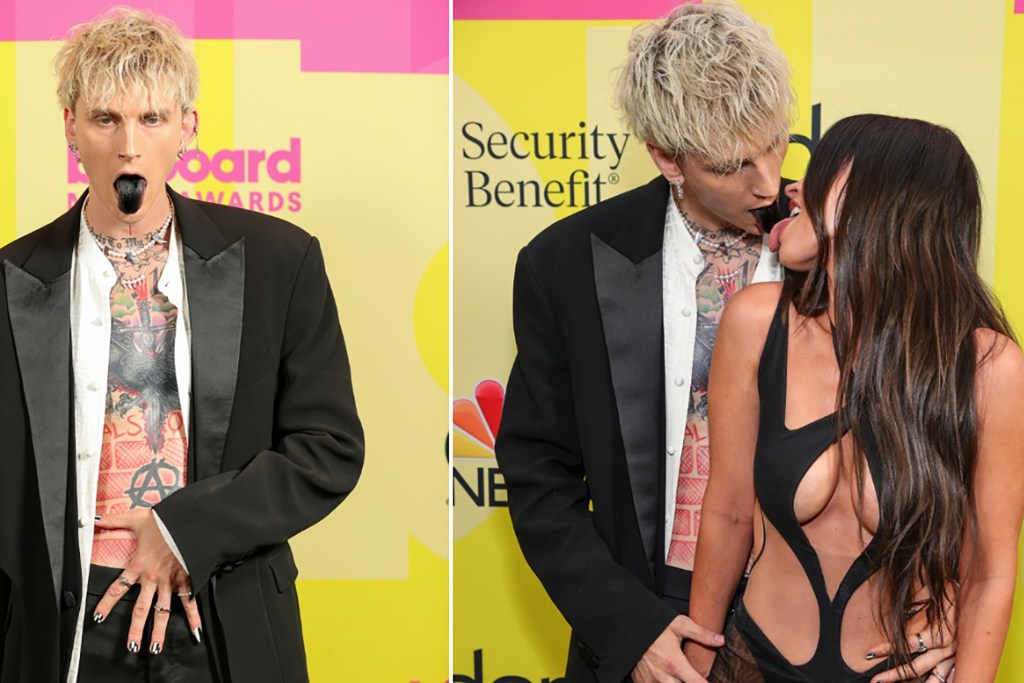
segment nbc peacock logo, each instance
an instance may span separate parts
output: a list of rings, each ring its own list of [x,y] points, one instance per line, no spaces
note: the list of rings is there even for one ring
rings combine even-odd
[[[492,379],[485,379],[478,382],[471,398],[456,398],[453,403],[453,423],[454,427],[452,444],[454,491],[453,503],[457,506],[468,505],[478,508],[488,508],[507,507],[506,487],[494,454],[494,445],[499,427],[504,404],[505,390],[501,383]]]

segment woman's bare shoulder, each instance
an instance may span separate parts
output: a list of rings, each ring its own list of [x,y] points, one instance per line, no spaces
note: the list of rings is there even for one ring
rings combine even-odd
[[[742,342],[735,347],[743,356],[747,356],[754,361],[760,357],[762,348],[782,292],[782,284],[777,282],[751,284],[732,296],[723,313],[716,342],[716,347],[724,341],[732,348],[732,342]]]
[[[1003,334],[989,328],[980,328],[975,331],[975,342],[977,358],[976,390],[978,397],[978,415],[983,422],[985,415],[1000,407],[1008,407],[1018,414],[1024,407],[1024,353],[1014,340]]]
[[[749,285],[732,296],[723,313],[722,325],[743,329],[745,332],[767,331],[778,305],[782,290],[782,282],[766,282]]]
[[[1008,373],[1024,377],[1024,353],[1013,339],[997,331],[987,328],[977,328],[975,332],[975,342],[979,374],[999,374]]]

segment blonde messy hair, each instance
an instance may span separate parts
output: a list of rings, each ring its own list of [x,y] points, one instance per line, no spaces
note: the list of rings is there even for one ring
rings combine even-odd
[[[90,102],[107,105],[121,95],[139,92],[151,100],[157,92],[173,92],[184,114],[192,110],[198,94],[198,66],[180,31],[172,22],[158,15],[125,7],[114,7],[90,22],[75,26],[68,33],[68,39],[54,58],[58,84],[57,93],[61,105],[73,111],[78,100],[83,97]]]
[[[788,133],[795,98],[790,83],[790,71],[786,57],[770,38],[768,31],[732,3],[706,2],[682,5],[663,18],[636,28],[630,41],[628,58],[621,68],[617,90],[617,103],[634,135],[679,160],[690,156],[720,166],[737,162],[752,153],[761,153]]]

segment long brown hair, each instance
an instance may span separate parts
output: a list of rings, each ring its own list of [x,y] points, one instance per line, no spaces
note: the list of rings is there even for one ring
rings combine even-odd
[[[958,600],[965,533],[977,523],[971,494],[977,450],[975,379],[978,360],[974,331],[987,327],[1012,338],[1011,326],[975,268],[981,239],[981,202],[977,172],[964,146],[952,131],[923,121],[876,115],[858,115],[838,121],[820,140],[810,161],[804,185],[805,204],[820,246],[816,263],[787,287],[797,313],[817,317],[829,308],[829,279],[826,266],[833,250],[835,335],[840,373],[837,430],[850,430],[860,465],[869,438],[881,457],[883,478],[878,493],[880,517],[871,561],[881,578],[880,624],[901,663],[910,659],[904,632],[910,614],[923,608],[929,622],[952,633],[946,610]],[[833,184],[847,167],[850,173],[843,189],[832,241],[824,228],[826,199]],[[863,510],[863,466],[856,467]]]

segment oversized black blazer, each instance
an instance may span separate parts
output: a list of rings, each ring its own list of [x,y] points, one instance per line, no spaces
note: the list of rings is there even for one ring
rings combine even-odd
[[[621,683],[649,646],[677,614],[659,595],[664,479],[664,376],[662,318],[662,247],[669,187],[660,176],[646,185],[600,203],[560,221],[540,233],[519,253],[514,282],[513,321],[518,354],[511,371],[495,452],[507,485],[511,519],[525,558],[573,630],[566,673],[566,683]]]
[[[187,564],[206,626],[219,619],[229,672],[234,681],[281,683],[308,680],[294,583],[297,571],[287,540],[324,517],[343,500],[355,484],[363,465],[363,434],[355,409],[347,355],[318,240],[292,225],[267,215],[181,197],[169,189],[183,243],[192,355],[192,416],[189,434],[190,483],[155,507]],[[75,446],[69,312],[71,263],[84,198],[56,221],[0,249],[0,610],[5,616],[0,661],[0,682],[63,683],[82,591],[76,528]]]

